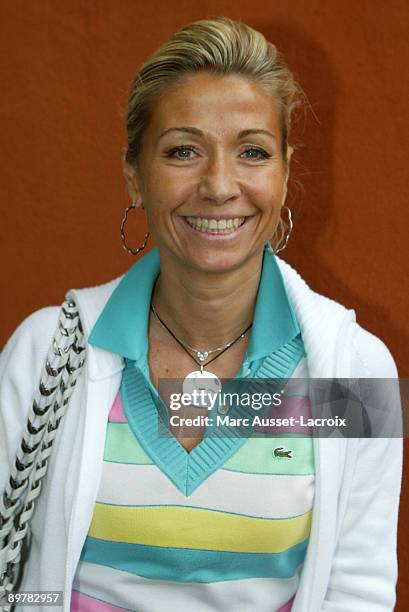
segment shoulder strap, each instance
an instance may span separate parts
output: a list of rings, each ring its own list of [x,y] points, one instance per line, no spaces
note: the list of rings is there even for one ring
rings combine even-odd
[[[54,335],[28,417],[26,425],[6,487],[0,498],[0,600],[15,588],[19,575],[22,545],[29,546],[30,534],[30,521],[35,509],[35,502],[41,491],[41,481],[47,472],[48,461],[59,424],[66,411],[69,400],[85,361],[85,347],[83,332],[78,310],[75,301],[69,298],[62,305],[60,313],[58,327]],[[6,612],[11,608],[10,604],[0,608]]]

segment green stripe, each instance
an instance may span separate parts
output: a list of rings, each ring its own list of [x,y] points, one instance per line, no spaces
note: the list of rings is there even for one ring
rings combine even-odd
[[[113,423],[109,422],[107,429],[104,456],[105,461],[129,464],[148,465],[152,465],[153,462],[140,445],[130,429],[127,423]]]
[[[258,437],[256,433],[253,437],[249,438],[241,448],[223,465],[223,469],[245,473],[289,475],[307,475],[315,473],[313,446],[313,440],[308,437],[297,437],[293,436],[287,437],[278,436],[274,438]],[[104,456],[104,460],[118,463],[142,465],[153,465],[153,461],[142,448],[130,429],[127,423],[113,423],[108,423]],[[291,450],[291,459],[275,457],[273,449],[283,447],[285,451]]]
[[[261,438],[251,437],[246,442],[235,454],[224,463],[223,469],[245,473],[264,474],[293,475],[306,475],[315,474],[314,456],[313,447],[313,439],[305,437],[301,438]],[[286,451],[291,451],[291,458],[283,457],[274,457],[274,450],[277,448],[282,448]]]

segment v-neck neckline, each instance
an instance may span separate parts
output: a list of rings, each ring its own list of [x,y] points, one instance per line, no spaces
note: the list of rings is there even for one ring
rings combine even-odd
[[[247,441],[248,437],[220,436],[206,436],[189,452],[185,449],[171,432],[158,411],[145,375],[135,361],[126,360],[121,386],[121,398],[126,419],[131,430],[144,450],[152,459],[156,465],[171,481],[184,496],[188,497],[212,474],[218,469]],[[300,334],[264,358],[253,377],[285,380],[289,379],[304,353],[304,347]]]

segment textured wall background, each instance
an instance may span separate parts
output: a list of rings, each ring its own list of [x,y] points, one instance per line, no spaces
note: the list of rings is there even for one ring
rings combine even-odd
[[[407,185],[408,139],[404,132],[408,121],[407,84],[409,10],[406,0],[331,0],[218,1],[158,0],[151,3],[132,0],[70,0],[64,3],[47,0],[0,0],[1,149],[0,156],[1,247],[3,283],[1,306],[1,345],[25,316],[42,306],[61,303],[67,289],[105,282],[125,271],[132,262],[120,246],[119,225],[123,210],[128,203],[121,174],[120,149],[126,142],[122,113],[131,79],[141,61],[182,24],[201,18],[222,15],[243,20],[261,31],[281,49],[308,96],[312,108],[296,125],[291,141],[300,145],[292,161],[293,180],[288,201],[293,210],[295,229],[284,256],[316,290],[356,310],[359,323],[385,341],[395,357],[401,376],[409,376],[408,222]],[[401,512],[399,610],[406,610],[409,593],[408,524],[409,494],[404,490]],[[136,244],[140,244],[145,229],[141,216],[134,226]]]

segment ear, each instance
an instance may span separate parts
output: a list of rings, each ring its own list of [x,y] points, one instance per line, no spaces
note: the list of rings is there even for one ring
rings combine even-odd
[[[125,147],[121,149],[121,155],[123,174],[124,175],[127,192],[132,202],[138,207],[142,206],[142,200],[139,180],[137,171],[135,167],[130,164],[126,161],[126,156],[127,150]]]

